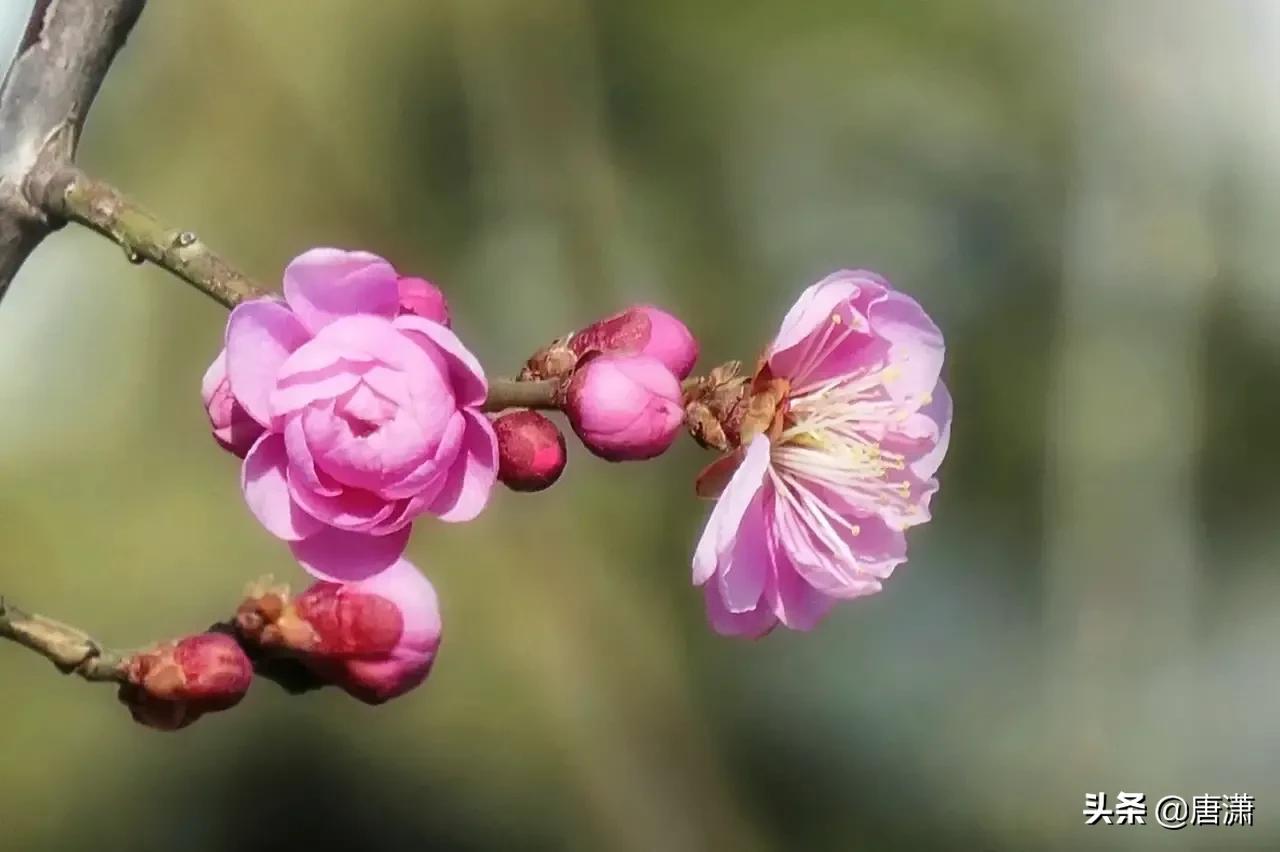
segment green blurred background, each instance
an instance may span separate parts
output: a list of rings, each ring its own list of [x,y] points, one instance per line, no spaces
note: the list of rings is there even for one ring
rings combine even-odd
[[[447,640],[429,684],[406,699],[372,709],[331,691],[293,698],[262,682],[238,709],[166,736],[133,725],[108,689],[61,678],[35,655],[0,646],[0,850],[577,849],[655,850],[1276,848],[1280,841],[1280,599],[1276,420],[1280,365],[1280,4],[1267,0],[1208,2],[613,0],[323,0],[268,2],[152,2],[94,106],[82,145],[82,164],[200,236],[260,280],[275,283],[289,258],[316,244],[369,249],[446,289],[459,331],[494,374],[508,373],[545,340],[631,302],[653,300],[684,316],[703,342],[704,365],[757,354],[800,289],[838,266],[874,267],[923,302],[946,333],[957,422],[931,524],[913,531],[911,559],[880,595],[841,607],[813,634],[776,633],[755,644],[717,638],[705,625],[688,560],[708,507],[692,498],[691,477],[707,459],[687,441],[656,463],[614,467],[575,451],[561,485],[541,496],[498,493],[485,516],[464,527],[420,522],[410,552],[441,593]],[[253,522],[239,497],[237,465],[208,438],[197,385],[220,343],[226,312],[155,268],[130,266],[106,240],[70,227],[48,239],[23,269],[0,311],[0,592],[124,647],[184,632],[228,615],[245,581],[264,572],[303,583],[285,551]],[[1258,797],[1255,828],[1083,827],[1085,791],[1248,794]],[[6,0],[0,13],[0,49],[15,45],[31,0]]]

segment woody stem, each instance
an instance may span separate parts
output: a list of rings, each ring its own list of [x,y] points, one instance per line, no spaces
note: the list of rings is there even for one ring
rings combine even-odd
[[[123,655],[105,649],[83,631],[40,615],[29,613],[0,599],[0,638],[11,640],[45,657],[65,674],[75,674],[88,681],[121,682],[125,680]]]
[[[44,185],[40,201],[43,208],[53,216],[86,226],[119,245],[129,260],[136,263],[150,261],[173,274],[229,309],[242,301],[263,296],[266,292],[205,245],[192,231],[170,227],[108,183],[90,177],[74,166],[68,164],[53,174]]]

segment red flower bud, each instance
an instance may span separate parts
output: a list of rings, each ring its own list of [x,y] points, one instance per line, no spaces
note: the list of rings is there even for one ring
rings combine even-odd
[[[379,704],[403,694],[422,683],[430,672],[440,640],[441,626],[436,595],[430,583],[412,564],[402,558],[388,569],[365,580],[349,583],[317,582],[290,603],[283,589],[270,589],[249,597],[237,613],[237,627],[247,639],[265,647],[291,652],[319,677],[367,703]]]
[[[498,479],[513,490],[527,492],[544,490],[556,482],[562,473],[566,463],[566,446],[564,436],[556,425],[540,413],[528,409],[504,414],[493,421],[498,443],[499,459]]]
[[[126,662],[125,673],[128,682],[121,685],[119,697],[129,708],[136,721],[161,730],[174,730],[187,726],[206,713],[228,709],[238,703],[247,691],[253,676],[252,664],[233,637],[217,633],[205,633],[161,644],[151,650],[139,653]]]

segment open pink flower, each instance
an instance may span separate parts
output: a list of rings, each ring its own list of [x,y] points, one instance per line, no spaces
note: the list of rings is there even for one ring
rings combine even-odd
[[[269,532],[290,543],[296,557],[310,573],[325,579],[351,580],[367,577],[392,565],[404,551],[413,519],[427,512],[447,521],[471,520],[485,507],[496,477],[497,453],[493,428],[480,410],[488,389],[480,364],[451,331],[439,322],[401,312],[400,278],[390,264],[373,254],[316,248],[296,258],[284,271],[284,302],[266,298],[243,303],[232,312],[226,332],[226,380],[235,402],[264,430],[245,457],[241,485],[250,509]]]
[[[786,317],[751,386],[751,408],[759,422],[743,424],[740,449],[709,468],[710,478],[733,471],[710,516],[693,561],[693,581],[704,588],[709,621],[719,633],[751,637],[762,636],[779,623],[794,629],[810,630],[838,600],[873,594],[906,557],[905,529],[929,520],[928,504],[938,485],[933,477],[947,450],[952,412],[951,398],[939,377],[945,352],[941,333],[917,303],[871,272],[841,271],[808,288]]]

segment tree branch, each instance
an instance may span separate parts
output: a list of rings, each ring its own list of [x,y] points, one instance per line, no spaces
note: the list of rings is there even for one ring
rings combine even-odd
[[[89,681],[125,682],[124,663],[127,655],[107,650],[83,631],[42,616],[30,614],[0,598],[0,637],[17,642],[50,660],[63,674],[75,674]]]
[[[208,248],[192,231],[169,227],[107,183],[91,178],[73,166],[65,166],[50,177],[37,201],[48,213],[86,226],[117,243],[131,262],[138,263],[148,260],[177,276],[228,308],[232,308],[241,301],[265,295],[265,291]]]
[[[483,411],[496,412],[511,408],[522,408],[554,410],[559,408],[558,397],[561,383],[557,380],[521,381],[506,379],[495,379],[489,381],[488,395],[483,406]]]
[[[27,256],[56,225],[32,197],[31,188],[39,186],[74,157],[84,119],[110,65],[144,7],[146,0],[37,0],[16,56],[0,85],[0,299]]]

